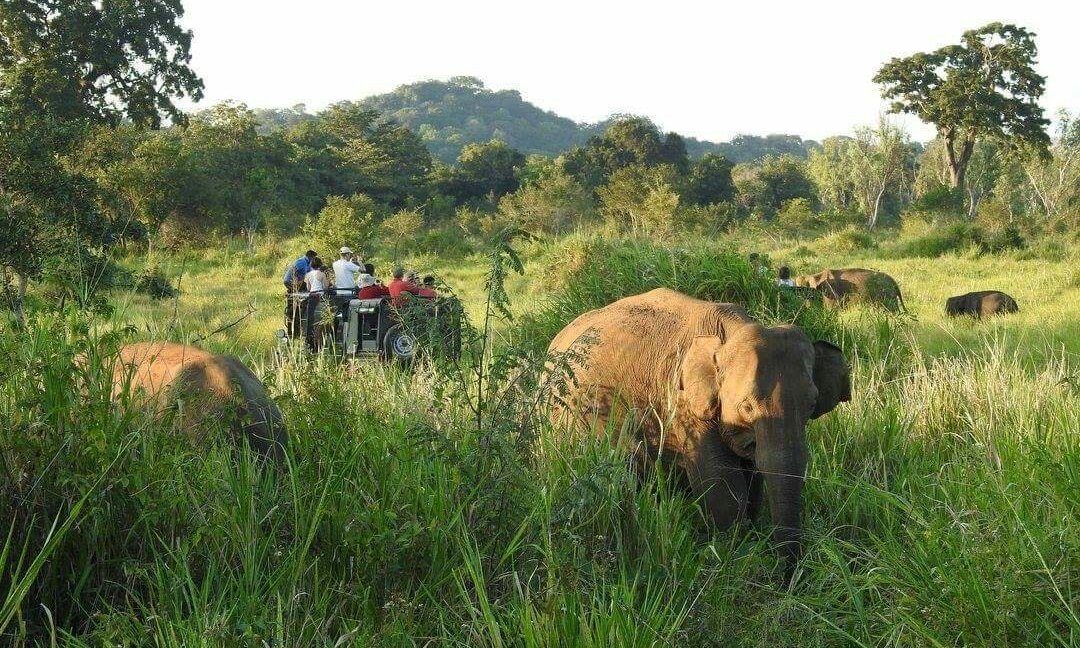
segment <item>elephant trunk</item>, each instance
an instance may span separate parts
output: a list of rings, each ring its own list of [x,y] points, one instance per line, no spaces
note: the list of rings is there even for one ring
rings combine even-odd
[[[807,464],[807,451],[804,429],[773,421],[760,423],[755,433],[756,441],[755,463],[758,470],[764,478],[772,521],[774,526],[773,536],[779,553],[784,559],[789,571],[793,568],[801,553],[801,500],[804,477]]]

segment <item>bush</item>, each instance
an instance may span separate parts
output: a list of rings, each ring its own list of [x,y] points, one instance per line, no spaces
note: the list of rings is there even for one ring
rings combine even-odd
[[[362,258],[374,252],[372,239],[376,234],[376,224],[383,210],[374,200],[364,194],[355,194],[349,197],[333,196],[328,197],[326,205],[314,219],[308,219],[302,229],[314,249],[328,259],[336,257],[336,251],[342,246],[349,246]]]
[[[793,232],[804,232],[816,229],[825,224],[824,218],[813,210],[811,201],[807,198],[801,197],[785,201],[776,215],[775,220],[780,227]]]
[[[955,216],[964,213],[964,197],[962,192],[952,190],[946,186],[939,186],[928,191],[914,200],[910,208],[914,211],[927,213],[935,217],[948,216]]]
[[[605,240],[597,238],[570,239],[557,256],[565,261],[559,266],[561,273],[552,278],[558,289],[547,307],[524,319],[524,328],[532,333],[537,343],[545,345],[567,323],[582,313],[608,304],[618,299],[660,287],[668,287],[701,299],[741,304],[754,317],[766,323],[793,322],[803,327],[812,338],[838,339],[839,331],[833,313],[790,292],[778,290],[772,277],[759,274],[752,270],[746,257],[735,249],[700,243],[687,247],[672,247],[643,239]]]
[[[739,218],[738,208],[731,202],[720,202],[706,205],[692,205],[680,206],[678,217],[679,222],[686,228],[696,233],[703,234],[715,234],[729,230],[738,222]]]
[[[670,165],[652,166],[633,165],[618,170],[611,174],[607,184],[599,189],[600,211],[606,223],[615,231],[638,233],[648,235],[669,235],[676,227],[676,215],[680,198],[675,190],[676,176],[674,169]]]
[[[138,293],[147,295],[154,299],[173,298],[179,293],[178,289],[172,285],[169,279],[157,264],[150,264],[136,277],[133,288]]]
[[[968,221],[955,222],[942,226],[932,226],[923,219],[905,219],[900,240],[885,251],[886,256],[895,258],[912,257],[931,258],[950,253],[957,253],[973,249],[977,254],[994,253],[1024,248],[1025,242],[1018,229],[1014,226],[1004,227],[997,231],[990,232],[976,224]]]
[[[877,249],[878,245],[871,234],[862,226],[849,226],[831,233],[814,242],[814,247],[821,251],[850,253],[852,252]]]

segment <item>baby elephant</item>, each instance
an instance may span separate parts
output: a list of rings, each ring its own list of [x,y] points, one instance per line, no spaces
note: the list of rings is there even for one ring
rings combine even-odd
[[[276,461],[283,461],[287,438],[280,411],[269,397],[259,379],[235,357],[213,354],[196,347],[168,342],[144,342],[126,345],[120,349],[113,375],[113,396],[117,397],[129,389],[136,401],[153,406],[158,416],[175,415],[174,422],[186,435],[196,438],[205,430],[223,422],[229,426],[237,440],[246,438],[253,450]]]
[[[968,315],[978,318],[985,316],[1018,312],[1018,305],[1012,297],[1002,292],[990,290],[973,292],[948,298],[945,309],[947,314],[954,317]]]

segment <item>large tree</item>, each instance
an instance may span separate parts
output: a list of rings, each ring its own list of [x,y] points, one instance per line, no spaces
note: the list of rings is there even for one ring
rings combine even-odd
[[[950,45],[931,52],[892,59],[879,70],[873,80],[882,86],[882,97],[893,100],[891,110],[915,115],[936,126],[945,148],[950,187],[961,187],[977,141],[981,138],[994,138],[1018,148],[1025,147],[1045,156],[1050,141],[1045,129],[1048,122],[1038,101],[1044,91],[1045,79],[1034,70],[1037,53],[1034,35],[1024,28],[1009,24],[991,23],[981,28],[965,32],[959,45]]]
[[[906,160],[910,158],[911,146],[906,132],[899,126],[882,117],[877,128],[862,127],[855,130],[855,137],[846,149],[849,161],[849,171],[855,195],[867,217],[868,227],[873,229],[878,221],[882,200],[888,189],[900,180],[904,171]]]
[[[96,187],[88,177],[68,168],[63,162],[95,124],[116,124],[125,119],[137,125],[159,126],[164,120],[182,121],[183,115],[173,100],[185,96],[201,98],[202,82],[189,67],[191,34],[177,24],[183,12],[180,0],[128,0],[124,2],[101,2],[93,0],[7,0],[0,4],[0,193],[8,197],[4,204],[18,207],[0,209],[0,228],[32,232],[37,238],[18,247],[0,249],[4,264],[17,275],[20,287],[45,268],[48,255],[68,257],[107,246],[114,232],[96,205]],[[15,220],[34,213],[40,222],[30,229]]]

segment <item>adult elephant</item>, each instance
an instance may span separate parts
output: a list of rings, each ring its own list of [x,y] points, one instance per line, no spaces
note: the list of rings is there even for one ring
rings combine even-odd
[[[986,316],[1019,312],[1018,306],[1014,298],[1002,292],[993,290],[971,292],[948,298],[945,309],[947,314],[954,317],[967,315],[979,318]]]
[[[196,439],[207,430],[223,424],[228,426],[237,440],[245,439],[256,452],[279,461],[283,460],[287,441],[287,435],[280,411],[268,395],[261,381],[238,359],[232,356],[214,354],[193,346],[167,342],[144,342],[126,345],[120,349],[113,373],[113,396],[117,397],[129,390],[137,402],[154,407],[158,417],[172,416],[179,429]]]
[[[897,312],[905,308],[898,284],[891,276],[882,272],[859,268],[847,268],[845,269],[827,269],[815,274],[798,276],[795,280],[796,286],[813,288],[821,293],[826,304],[841,306],[856,299],[880,305],[890,311]]]
[[[549,346],[553,365],[562,365],[571,373],[553,409],[553,421],[574,422],[602,433],[634,430],[645,466],[662,454],[675,463],[717,527],[726,528],[740,520],[752,518],[760,506],[765,485],[778,546],[791,565],[800,552],[801,495],[807,460],[806,423],[850,399],[849,369],[839,348],[825,341],[812,342],[797,326],[763,327],[738,306],[699,300],[669,289],[656,289],[581,315],[559,333]]]

